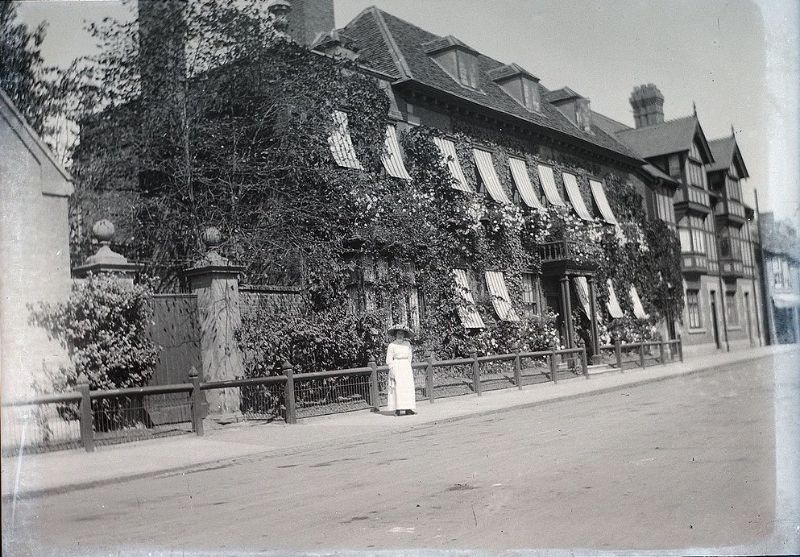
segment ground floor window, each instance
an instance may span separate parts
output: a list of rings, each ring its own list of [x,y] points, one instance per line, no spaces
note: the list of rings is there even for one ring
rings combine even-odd
[[[540,288],[539,279],[537,275],[533,273],[522,273],[522,293],[523,313],[526,318],[532,317],[538,315],[540,311]]]
[[[735,327],[739,326],[739,315],[737,302],[738,302],[735,292],[728,292],[726,295],[726,313],[727,325],[730,327]]]
[[[686,295],[686,302],[689,325],[690,328],[700,328],[702,325],[700,309],[699,290],[687,290]]]

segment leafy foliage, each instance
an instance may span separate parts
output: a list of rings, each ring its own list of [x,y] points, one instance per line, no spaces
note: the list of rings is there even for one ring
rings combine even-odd
[[[58,341],[67,349],[71,366],[61,371],[53,386],[57,392],[76,386],[78,375],[85,374],[92,389],[110,389],[145,386],[155,369],[158,357],[158,348],[149,340],[147,331],[151,313],[149,302],[153,288],[148,284],[128,285],[113,277],[101,275],[95,276],[89,275],[86,280],[74,282],[68,301],[57,303],[40,303],[31,309],[31,323],[45,328],[51,338]]]

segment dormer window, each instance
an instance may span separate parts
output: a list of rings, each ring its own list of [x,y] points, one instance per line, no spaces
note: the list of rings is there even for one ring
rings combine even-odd
[[[423,45],[425,52],[452,78],[462,85],[479,91],[480,85],[477,52],[453,36],[448,36],[430,42]]]
[[[541,99],[539,84],[539,79],[528,72],[516,64],[511,64],[496,68],[488,72],[489,77],[501,87],[504,92],[529,111],[536,112],[540,111]]]

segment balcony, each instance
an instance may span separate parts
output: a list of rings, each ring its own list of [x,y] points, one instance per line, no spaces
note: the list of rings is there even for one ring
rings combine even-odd
[[[704,253],[682,253],[682,271],[686,274],[702,274],[707,273],[709,269],[708,262],[708,256]]]
[[[742,225],[747,222],[746,209],[744,205],[739,201],[727,198],[725,198],[718,201],[714,207],[714,212],[715,216],[737,225]]]
[[[598,246],[594,244],[588,244],[571,240],[560,240],[539,244],[538,249],[542,265],[542,274],[546,276],[558,276],[563,275],[565,271],[576,271],[593,272],[597,267],[596,262],[601,255],[597,252]]]
[[[720,257],[720,274],[725,278],[734,279],[746,276],[745,275],[743,261],[736,256],[728,255]]]
[[[711,212],[711,202],[709,192],[702,188],[686,184],[682,184],[678,189],[674,198],[674,203],[676,211],[682,211],[700,216],[705,216]]]

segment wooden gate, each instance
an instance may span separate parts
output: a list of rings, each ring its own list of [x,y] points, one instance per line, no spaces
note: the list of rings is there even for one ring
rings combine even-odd
[[[192,367],[201,372],[200,334],[196,294],[157,294],[152,300],[153,315],[150,330],[150,336],[153,342],[161,347],[158,364],[148,385],[163,385],[189,382],[188,373]],[[191,407],[186,393],[147,396],[145,406],[153,426],[191,421]]]

